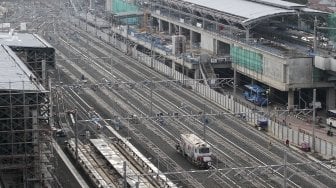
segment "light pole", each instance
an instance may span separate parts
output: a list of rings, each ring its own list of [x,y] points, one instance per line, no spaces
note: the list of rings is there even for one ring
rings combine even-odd
[[[207,122],[206,118],[206,116],[205,112],[206,114],[205,109],[205,102],[204,100],[203,109],[203,119],[202,117],[203,121],[203,139],[205,143],[206,141],[206,120]]]
[[[182,81],[183,87],[185,84],[185,55],[186,54],[182,53],[182,76],[183,76]]]
[[[236,106],[235,102],[236,96],[236,87],[237,83],[236,79],[237,71],[236,62],[233,63],[234,73],[234,80],[233,85],[234,83],[233,90],[233,113],[236,114]]]
[[[127,170],[126,165],[126,161],[123,161],[123,173],[124,171],[123,176],[123,188],[127,188],[127,175],[126,168]]]
[[[128,123],[127,132],[127,140],[128,140],[132,139],[130,137],[130,119],[128,119]]]
[[[313,128],[312,143],[313,147],[312,145],[312,149],[315,153],[315,126],[316,112],[315,107],[316,109],[316,89],[314,89],[313,92],[313,125],[312,123]]]
[[[269,87],[266,91],[267,98],[266,101],[266,107],[268,119],[270,117],[269,108],[269,99],[270,89]]]
[[[285,150],[284,153],[284,177],[283,175],[284,179],[284,185],[283,183],[284,186],[282,187],[287,188],[287,150]]]
[[[152,117],[153,115],[153,92],[154,82],[153,82],[155,77],[152,77],[150,83],[150,112],[149,117]]]
[[[88,12],[86,9],[86,14],[85,27],[86,32],[87,30],[88,22],[87,18]]]

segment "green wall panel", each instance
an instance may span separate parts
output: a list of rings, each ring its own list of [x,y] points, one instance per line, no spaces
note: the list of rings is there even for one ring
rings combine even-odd
[[[232,58],[233,62],[233,63],[237,63],[237,65],[244,67],[250,70],[254,71],[258,73],[262,73],[263,71],[262,63],[263,58],[262,54],[257,53],[246,49],[244,49],[241,47],[231,46],[230,54]]]

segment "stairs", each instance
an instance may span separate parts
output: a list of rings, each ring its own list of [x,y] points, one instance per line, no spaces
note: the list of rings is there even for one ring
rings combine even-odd
[[[203,80],[204,78],[204,83],[207,85],[209,85],[208,81],[213,80],[211,79],[216,79],[217,77],[214,71],[214,68],[212,66],[210,61],[203,61],[205,62],[201,62],[200,66],[200,70],[202,75]]]

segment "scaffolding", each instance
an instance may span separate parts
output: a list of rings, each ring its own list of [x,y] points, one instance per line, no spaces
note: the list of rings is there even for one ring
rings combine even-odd
[[[7,46],[16,54],[14,58],[20,58],[25,64],[33,73],[37,78],[38,82],[43,83],[46,87],[47,72],[46,70],[55,68],[55,51],[53,47],[44,40],[35,34],[19,33],[15,34],[12,36],[5,33],[1,33],[4,37],[0,39],[0,44]],[[25,42],[23,43],[17,42],[21,40]]]
[[[118,15],[123,14],[133,14],[137,12],[139,12],[139,7],[136,5],[134,0],[133,1],[129,0],[112,0],[112,12]],[[136,17],[132,17],[130,18],[124,18],[120,20],[121,22],[129,25],[133,25],[137,24],[139,19]]]
[[[263,71],[263,58],[262,54],[254,52],[244,48],[231,45],[231,49],[230,54],[234,63],[235,63],[239,66],[243,67],[249,70],[253,71],[257,73],[262,73]]]
[[[0,90],[0,169],[2,173],[2,176],[8,172],[22,172],[22,178],[17,178],[22,180],[22,187],[33,187],[37,184],[43,186],[45,178],[51,178],[50,174],[47,174],[48,170],[45,169],[49,164],[49,159],[52,155],[50,128],[48,123],[49,109],[48,93],[45,91],[32,91],[11,89],[13,83],[8,83],[8,90]],[[26,84],[23,81],[22,85],[23,89]]]
[[[137,12],[139,9],[139,7],[134,4],[134,0],[132,4],[132,1],[122,0],[113,0],[112,3],[112,11],[115,13],[132,12]]]
[[[330,14],[328,18],[328,27],[332,28],[336,28],[336,13],[332,13],[334,14]],[[329,35],[329,37],[331,41],[336,42],[336,30],[332,29],[330,29],[329,31],[328,29]]]
[[[55,67],[55,53],[53,48],[41,48],[21,47],[11,47],[12,50],[16,52],[19,57],[24,60],[24,61],[28,67],[33,72],[36,77],[38,77],[39,81],[45,81],[46,79],[46,73],[45,71],[53,67]]]
[[[2,72],[0,86],[0,181],[7,187],[46,187],[54,182],[52,174],[53,169],[51,163],[53,158],[50,119],[50,111],[51,107],[50,102],[49,91],[42,86],[36,76],[32,74],[33,70],[29,70],[24,62],[22,62],[10,48],[6,46],[1,46],[0,54]]]

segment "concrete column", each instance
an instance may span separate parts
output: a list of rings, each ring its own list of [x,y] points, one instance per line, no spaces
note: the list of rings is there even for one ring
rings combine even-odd
[[[194,39],[193,35],[193,31],[191,30],[190,30],[190,49],[193,49],[193,37]]]
[[[229,21],[229,34],[232,35],[233,34],[232,29],[232,25]],[[226,30],[226,28],[223,29]]]
[[[327,110],[334,109],[335,109],[335,101],[336,103],[335,99],[336,101],[335,96],[335,88],[328,88],[326,94],[326,106],[327,104],[326,108]]]
[[[173,28],[172,23],[169,22],[168,25],[169,28],[168,29],[169,35],[172,35],[172,26]]]
[[[41,64],[42,70],[42,82],[45,87],[46,85],[46,60],[42,60]]]
[[[159,26],[159,32],[162,32],[163,30],[163,24],[161,19],[158,20]]]
[[[249,29],[247,27],[246,32],[246,42],[250,41],[249,40]]]
[[[89,7],[92,11],[94,8],[94,4],[93,0],[90,0],[89,3]]]
[[[171,75],[172,78],[176,78],[174,77],[175,71],[175,63],[176,62],[172,61]]]
[[[200,79],[200,69],[198,68],[195,69],[194,78],[196,79]]]
[[[301,26],[301,23],[302,19],[299,13],[298,15],[298,19],[297,26],[300,30]]]
[[[111,12],[112,12],[112,0],[106,0],[105,7],[106,11]]]
[[[182,35],[182,27],[181,26],[177,26],[179,27],[179,35]]]
[[[216,55],[217,55],[218,51],[217,48],[218,50],[218,40],[214,39],[213,40],[213,54]]]
[[[202,24],[202,28],[205,29],[205,21],[203,17]]]
[[[288,109],[293,109],[294,107],[294,90],[293,89],[289,89],[288,94]]]

